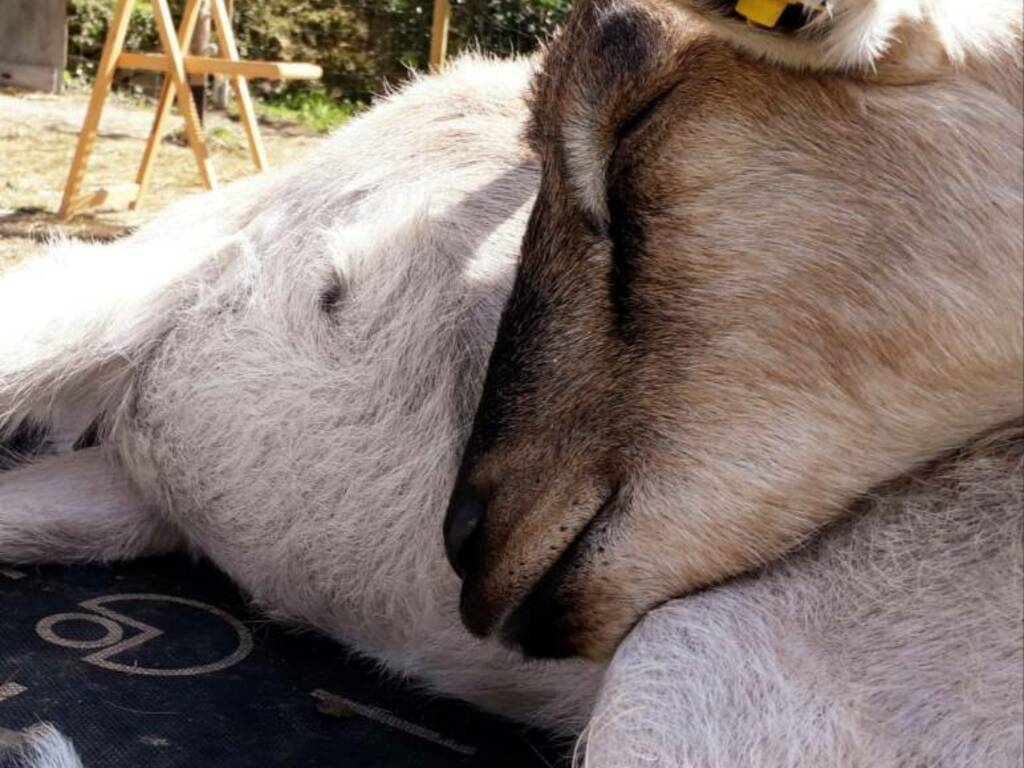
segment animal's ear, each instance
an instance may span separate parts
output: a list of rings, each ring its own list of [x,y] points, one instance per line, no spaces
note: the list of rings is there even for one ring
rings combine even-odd
[[[529,137],[547,164],[554,162],[580,207],[603,223],[608,219],[606,180],[610,160],[621,138],[649,112],[652,106],[685,76],[686,40],[694,37],[692,22],[660,4],[635,0],[580,0],[571,17],[547,49],[532,86]]]

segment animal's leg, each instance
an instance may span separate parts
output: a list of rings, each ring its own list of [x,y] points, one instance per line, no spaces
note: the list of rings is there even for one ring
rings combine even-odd
[[[184,545],[179,532],[140,500],[117,470],[104,457],[100,448],[89,448],[72,453],[45,457],[18,469],[0,474],[0,563],[112,561],[177,550]]]
[[[649,615],[623,644],[612,663],[597,706],[578,750],[580,768],[619,768],[623,766],[649,766],[653,768],[739,768],[746,765],[768,768],[813,768],[829,765],[851,768],[896,768],[891,743],[884,733],[871,733],[871,726],[861,727],[856,708],[831,685],[817,649],[808,646],[798,632],[789,639],[777,622],[758,613],[755,601],[747,603],[724,593],[710,599],[678,600]]]
[[[621,644],[607,672],[581,752],[585,768],[676,768],[760,766],[764,768],[899,768],[912,765],[936,768],[1013,768],[1024,754],[1024,694],[1020,672],[1024,659],[1021,618],[1024,595],[1022,444],[1019,431],[995,434],[949,464],[867,497],[854,517],[757,578],[741,580],[663,605],[644,618]]]

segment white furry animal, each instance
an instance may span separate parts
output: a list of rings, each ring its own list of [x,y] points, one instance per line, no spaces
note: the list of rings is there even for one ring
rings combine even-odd
[[[401,673],[486,708],[572,735],[589,725],[581,756],[590,766],[1012,766],[1021,761],[1021,732],[1021,664],[1020,436],[957,459],[921,484],[885,490],[861,519],[764,576],[667,604],[647,617],[624,642],[609,668],[586,661],[530,662],[495,641],[473,639],[458,620],[459,581],[444,560],[441,523],[539,175],[535,159],[520,139],[529,64],[467,60],[442,77],[420,81],[341,131],[309,159],[282,173],[187,201],[128,239],[103,247],[64,242],[0,278],[0,417],[7,438],[39,428],[49,434],[55,452],[0,475],[0,562],[115,560],[192,546],[210,557],[277,619],[314,626]],[[95,424],[100,446],[60,452]]]
[[[778,63],[805,69],[873,72],[880,80],[929,78],[952,64],[958,68],[968,68],[1016,52],[1022,24],[1022,8],[1017,0],[792,0],[766,0],[789,8],[776,25],[766,28],[737,12],[738,0],[657,0],[675,5],[711,23],[720,34],[753,54]]]
[[[275,176],[186,201],[131,237],[106,247],[63,243],[0,279],[0,327],[19,329],[0,338],[0,418],[10,430],[37,423],[56,433],[80,433],[97,422],[102,446],[42,459],[0,480],[0,561],[113,560],[190,545],[212,558],[272,616],[316,627],[441,690],[524,719],[580,725],[601,670],[583,663],[526,665],[510,650],[470,639],[458,621],[458,580],[444,560],[440,529],[424,517],[443,508],[537,182],[537,164],[520,139],[527,64],[464,62],[445,78],[424,80],[345,129],[308,159]]]

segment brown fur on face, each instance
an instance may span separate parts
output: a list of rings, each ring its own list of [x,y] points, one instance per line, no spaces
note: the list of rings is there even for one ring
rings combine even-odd
[[[543,177],[446,527],[451,553],[464,575],[462,610],[467,625],[478,634],[497,632],[532,655],[607,655],[638,616],[658,603],[746,571],[793,548],[873,487],[1024,411],[1022,163],[1018,57],[961,72],[936,70],[927,83],[907,86],[793,73],[749,60],[679,14],[634,2],[583,2],[549,52],[534,85],[532,136],[543,164]],[[453,535],[468,497],[484,512],[468,537]]]

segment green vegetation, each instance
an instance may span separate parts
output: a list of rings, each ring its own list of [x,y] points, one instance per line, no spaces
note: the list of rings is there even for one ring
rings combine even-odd
[[[238,151],[242,151],[244,147],[243,141],[239,134],[227,127],[222,125],[216,126],[206,132],[207,141],[231,150]]]
[[[78,80],[91,77],[99,60],[107,29],[113,9],[113,3],[106,0],[68,0],[68,41],[70,78]],[[137,3],[131,17],[126,42],[128,49],[152,49],[158,45],[158,36],[155,21],[149,3]],[[180,12],[181,0],[171,0],[172,8]]]
[[[277,122],[293,122],[320,133],[326,133],[339,126],[355,115],[365,110],[367,104],[346,99],[334,99],[329,96],[324,88],[313,90],[291,90],[269,96],[256,102],[255,107],[258,115],[267,120]]]
[[[235,0],[234,28],[242,56],[250,58],[315,62],[324,68],[323,83],[260,84],[260,97],[306,91],[323,94],[299,102],[277,102],[304,114],[328,114],[322,105],[332,99],[366,103],[385,89],[404,80],[410,68],[424,70],[427,64],[433,0]],[[566,15],[573,0],[452,0],[452,18],[449,51],[453,56],[469,48],[503,55],[532,52]],[[110,0],[69,0],[69,65],[72,77],[90,77],[98,61],[113,4]],[[138,2],[132,17],[126,45],[133,49],[155,49],[158,45],[155,22],[148,3]],[[179,13],[184,0],[169,0],[173,12]]]

